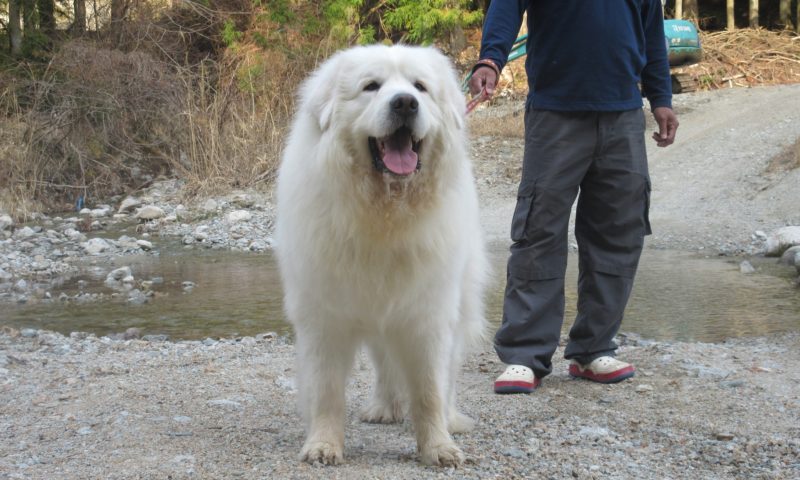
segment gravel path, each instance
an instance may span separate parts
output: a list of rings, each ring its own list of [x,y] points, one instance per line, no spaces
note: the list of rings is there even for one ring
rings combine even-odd
[[[530,396],[495,396],[489,387],[501,368],[489,345],[469,356],[460,380],[462,409],[479,421],[475,431],[456,438],[472,461],[459,470],[420,467],[417,462],[410,425],[370,426],[357,421],[357,411],[368,398],[373,372],[365,359],[358,361],[348,390],[347,465],[327,468],[302,464],[295,459],[304,436],[295,411],[292,346],[273,335],[207,342],[171,342],[101,338],[79,333],[68,337],[51,332],[2,328],[0,332],[0,479],[299,478],[720,478],[800,478],[800,334],[735,340],[719,344],[657,343],[623,336],[620,354],[637,365],[638,376],[615,387],[568,379],[565,362],[556,355],[555,372]],[[649,153],[654,189],[652,220],[656,233],[647,240],[650,247],[741,254],[760,252],[764,239],[755,232],[800,223],[800,170],[771,170],[769,162],[800,138],[800,85],[682,94],[675,101],[681,122],[677,145]],[[117,240],[93,259],[133,251],[157,249],[176,234],[188,248],[233,248],[258,251],[268,248],[272,213],[268,196],[239,194],[183,207],[173,184],[144,194],[145,202],[161,204],[164,216],[136,238]],[[0,245],[2,268],[0,295],[15,301],[39,294],[18,284],[20,277],[44,264],[52,270],[66,269],[87,254],[94,227],[85,235],[77,230],[79,219],[45,219],[44,228],[8,231]],[[520,137],[476,137],[472,145],[488,241],[505,245],[521,155]],[[519,105],[498,105],[476,112],[471,122],[484,118],[512,122]]]
[[[764,238],[754,234],[759,231],[767,233],[786,225],[800,225],[800,169],[770,171],[770,164],[777,156],[787,153],[800,138],[800,84],[691,93],[674,96],[674,104],[680,123],[675,145],[660,149],[648,138],[647,145],[653,192],[651,207],[651,221],[654,232],[646,241],[647,247],[690,251],[708,250],[722,254],[755,254],[762,251]],[[519,124],[520,137],[516,138],[477,137],[473,144],[473,156],[476,160],[476,174],[481,193],[484,222],[490,241],[507,243],[508,228],[515,201],[523,148],[521,136],[522,118],[519,102],[481,109],[470,119],[473,126],[481,122]],[[648,131],[655,131],[651,116],[647,113]]]
[[[206,345],[196,342],[115,341],[97,337],[71,338],[45,331],[5,331],[0,337],[0,478],[7,479],[359,478],[569,478],[707,478],[800,478],[800,335],[709,344],[655,343],[626,338],[620,353],[637,365],[638,376],[619,385],[605,386],[567,378],[565,361],[556,358],[555,371],[533,395],[497,396],[491,393],[491,380],[501,369],[490,350],[471,354],[460,381],[462,409],[479,421],[475,431],[456,437],[471,461],[459,470],[422,467],[416,460],[411,425],[371,425],[358,422],[357,411],[366,401],[374,373],[363,357],[358,361],[348,391],[346,464],[338,467],[309,466],[296,460],[304,436],[295,411],[292,347],[271,336],[224,341]]]

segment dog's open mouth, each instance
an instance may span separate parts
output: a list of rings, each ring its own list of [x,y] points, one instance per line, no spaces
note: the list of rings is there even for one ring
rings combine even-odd
[[[420,169],[420,163],[418,155],[422,140],[415,141],[411,130],[407,127],[401,127],[390,135],[381,138],[369,137],[369,144],[375,168],[380,171],[386,171],[399,176],[407,176]]]

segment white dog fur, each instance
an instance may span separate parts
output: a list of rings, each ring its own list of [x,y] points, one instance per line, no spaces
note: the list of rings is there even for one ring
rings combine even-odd
[[[364,422],[400,422],[409,406],[421,462],[433,465],[458,465],[465,459],[450,433],[469,430],[474,423],[455,408],[455,382],[466,346],[481,339],[484,332],[483,292],[488,270],[478,213],[478,200],[466,148],[464,98],[459,89],[456,74],[447,58],[433,48],[375,45],[341,51],[330,58],[301,86],[299,107],[278,174],[276,248],[285,294],[285,311],[296,333],[297,372],[301,411],[307,423],[307,437],[300,455],[304,461],[336,464],[343,461],[346,379],[360,344],[366,344],[378,375],[373,399],[362,415]],[[381,140],[377,158],[370,149],[369,138],[386,139],[402,124],[410,131],[420,163],[410,174],[416,155],[410,153],[407,140],[397,140],[402,152],[392,158],[411,158],[397,175],[375,163],[385,150],[395,148]]]

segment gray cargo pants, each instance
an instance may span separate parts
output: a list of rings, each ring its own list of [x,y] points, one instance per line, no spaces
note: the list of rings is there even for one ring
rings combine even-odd
[[[619,329],[631,290],[645,235],[651,233],[648,216],[650,187],[644,138],[644,114],[642,109],[619,112],[560,112],[528,109],[525,120],[525,148],[522,175],[511,230],[512,245],[508,262],[502,324],[495,336],[495,348],[503,363],[525,365],[533,369],[537,377],[542,378],[552,372],[552,357],[558,345],[564,314],[564,283],[568,249],[568,227],[571,208],[580,190],[576,215],[575,234],[579,246],[578,311],[564,357],[586,363],[602,355],[613,355],[617,345],[612,341]]]

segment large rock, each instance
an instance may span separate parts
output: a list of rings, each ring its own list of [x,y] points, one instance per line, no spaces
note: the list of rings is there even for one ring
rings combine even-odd
[[[147,251],[151,251],[153,247],[152,243],[146,240],[141,240],[141,239],[136,241],[136,244],[143,250]]]
[[[252,215],[249,211],[245,210],[236,210],[228,213],[225,218],[227,222],[233,224],[241,222],[245,222],[251,220]]]
[[[129,213],[138,208],[142,206],[142,201],[134,197],[126,197],[121,203],[118,209],[118,213]]]
[[[112,249],[112,245],[104,239],[100,238],[93,238],[80,244],[85,249],[88,254],[93,255],[97,255],[108,250]]]
[[[108,287],[120,291],[131,290],[135,281],[130,267],[124,266],[109,272],[104,283]]]
[[[783,265],[792,266],[798,266],[796,259],[797,254],[800,254],[800,246],[795,246],[786,250],[781,256],[779,263]]]
[[[202,210],[206,211],[207,212],[211,212],[216,211],[219,207],[218,203],[216,200],[212,199],[207,199],[202,206]]]
[[[68,228],[64,231],[64,235],[71,240],[76,241],[85,241],[85,235],[84,235],[77,230],[76,230],[72,228]]]
[[[27,226],[24,227],[20,229],[18,229],[15,233],[15,237],[19,238],[20,239],[27,239],[35,235],[36,231],[31,228]]]
[[[93,218],[98,218],[105,217],[111,215],[112,211],[112,207],[108,205],[99,205],[98,207],[90,211],[90,216]]]
[[[768,236],[766,243],[766,250],[765,254],[768,256],[779,256],[786,250],[791,247],[800,245],[800,226],[787,226],[777,230]]]
[[[11,215],[4,214],[0,216],[0,231],[3,231],[11,228],[14,224],[13,219],[9,216]]]
[[[161,218],[165,216],[164,210],[159,207],[150,205],[149,206],[145,206],[139,209],[136,214],[135,217],[140,220],[155,220]]]
[[[121,281],[126,278],[132,276],[132,271],[129,266],[125,266],[115,269],[108,273],[107,277],[107,281],[111,280],[116,281]]]
[[[145,294],[138,289],[134,289],[129,292],[127,301],[131,304],[137,305],[141,305],[147,303],[149,299]]]
[[[244,193],[240,193],[233,196],[231,203],[241,208],[251,208],[255,203],[255,199],[253,195],[248,194]]]

